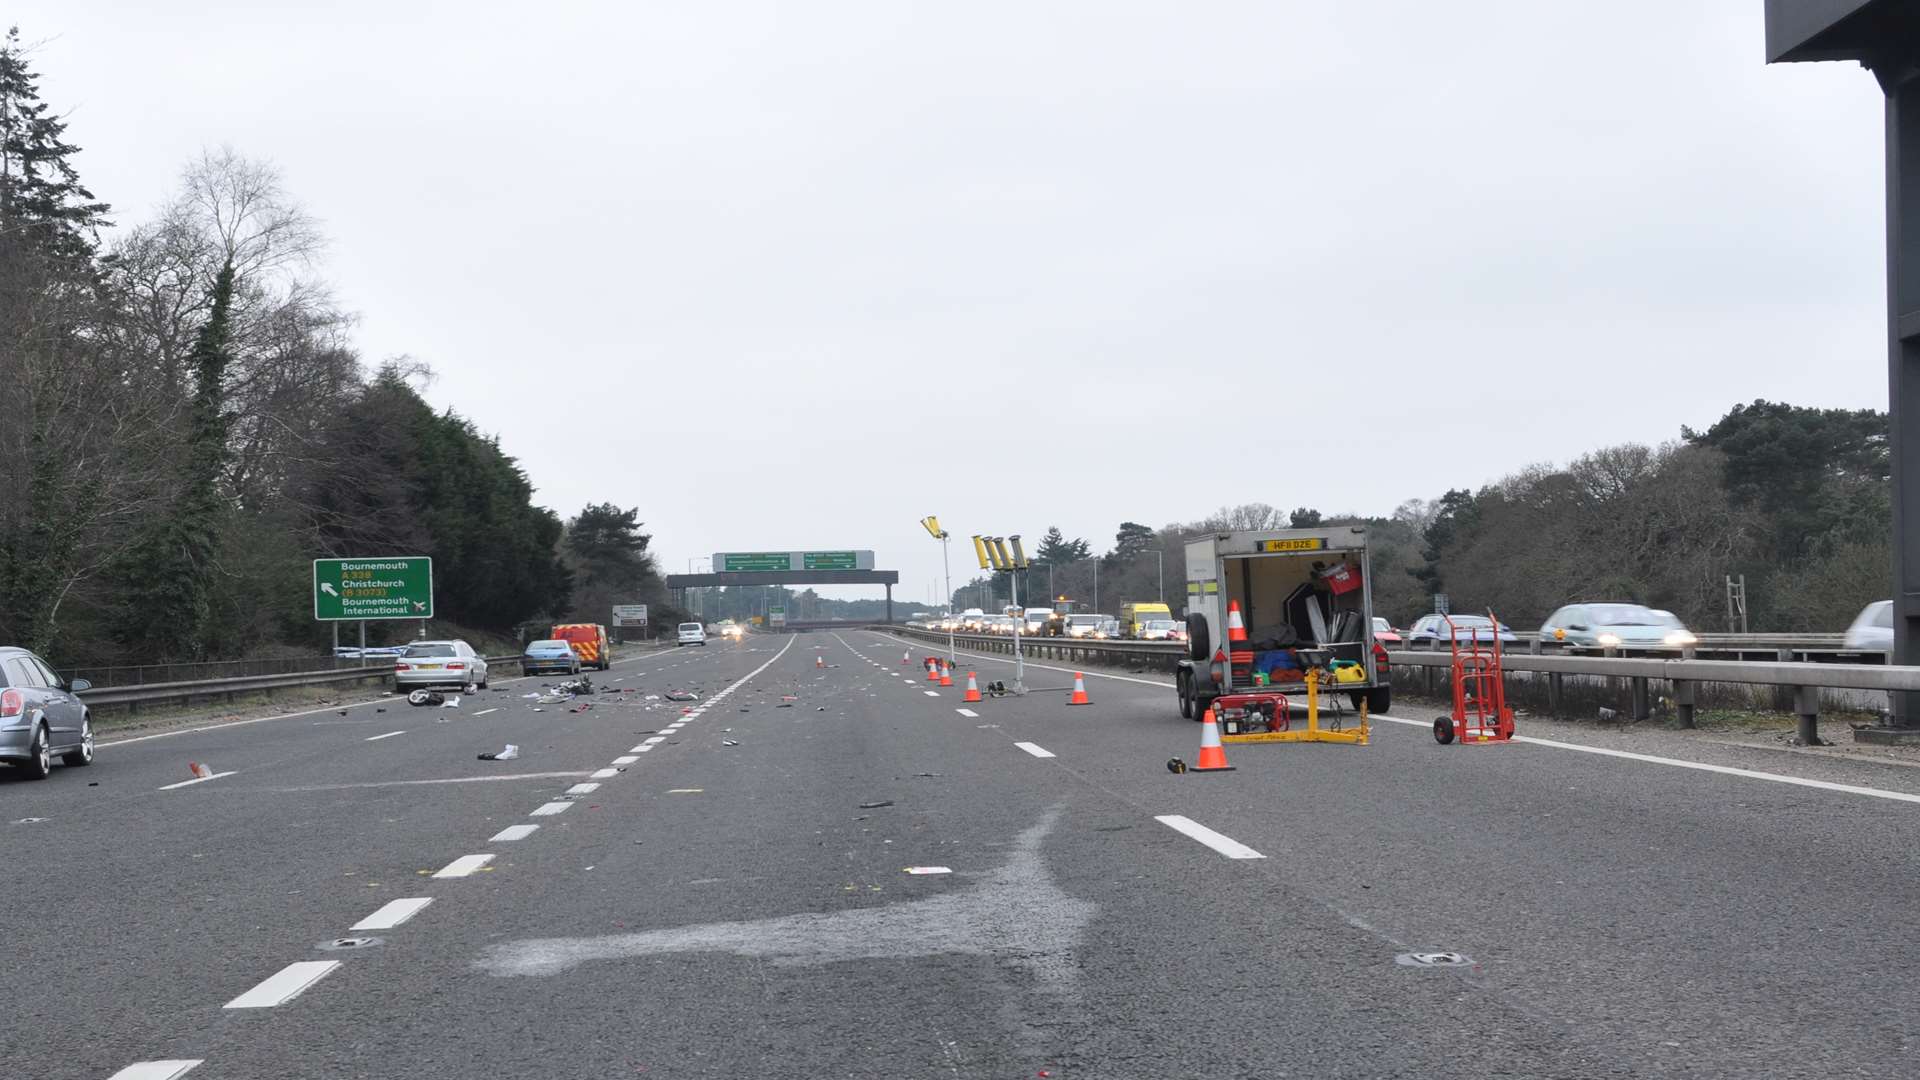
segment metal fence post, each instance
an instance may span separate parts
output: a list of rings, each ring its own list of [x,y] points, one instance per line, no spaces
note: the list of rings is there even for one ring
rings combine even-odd
[[[1677,680],[1672,682],[1678,728],[1687,729],[1695,729],[1695,682],[1691,680]]]
[[[1792,687],[1797,715],[1797,742],[1805,747],[1823,745],[1818,733],[1818,713],[1820,692],[1818,687],[1808,686]]]
[[[1650,706],[1649,681],[1646,677],[1636,676],[1631,679],[1631,700],[1632,716],[1635,721],[1648,720],[1651,714]]]
[[[1562,673],[1552,671],[1548,676],[1549,709],[1552,716],[1559,718],[1563,716],[1564,696],[1564,677]]]

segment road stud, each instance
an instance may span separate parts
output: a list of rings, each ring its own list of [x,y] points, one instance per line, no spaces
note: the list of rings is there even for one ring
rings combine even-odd
[[[976,672],[968,671],[967,688],[963,697],[963,703],[977,703],[982,701],[982,696],[977,684]]]
[[[1083,673],[1076,672],[1073,690],[1067,704],[1071,706],[1076,705],[1091,705],[1084,681]]]

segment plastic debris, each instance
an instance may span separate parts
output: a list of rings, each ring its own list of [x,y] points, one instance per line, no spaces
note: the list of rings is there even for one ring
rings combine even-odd
[[[697,700],[699,696],[697,693],[690,691],[670,691],[665,696],[666,700],[680,702]]]
[[[446,708],[460,708],[461,698],[458,694],[441,702],[441,707]]]
[[[865,809],[869,809],[887,807],[894,805],[893,800],[886,800],[875,802],[858,804],[858,808]]]
[[[723,740],[721,745],[731,747],[740,745],[739,741],[731,740]]]
[[[197,779],[205,779],[209,778],[213,775],[213,771],[211,767],[202,763],[194,762],[189,762],[189,769],[191,776]]]
[[[505,744],[503,751],[478,754],[478,760],[485,760],[489,761],[498,760],[502,761],[516,759],[519,755],[519,747],[515,744]]]
[[[410,692],[407,699],[410,705],[417,706],[439,706],[446,700],[444,695],[430,690],[421,689]]]
[[[913,875],[923,875],[946,874],[952,873],[951,868],[943,866],[916,866],[904,868],[905,873]]]

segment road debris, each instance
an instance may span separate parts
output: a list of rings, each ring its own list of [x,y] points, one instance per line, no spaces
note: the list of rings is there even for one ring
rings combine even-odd
[[[515,744],[505,744],[503,751],[483,753],[477,755],[478,760],[489,761],[502,761],[516,759],[519,755],[519,747]]]

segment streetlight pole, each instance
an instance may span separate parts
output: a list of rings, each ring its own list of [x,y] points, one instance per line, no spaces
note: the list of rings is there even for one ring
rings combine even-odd
[[[1165,604],[1164,585],[1164,551],[1160,549],[1153,549],[1156,556],[1159,602],[1163,605]]]
[[[952,665],[956,658],[954,621],[952,617],[953,592],[951,582],[949,552],[950,534],[940,527],[936,516],[929,515],[920,522],[930,535],[942,544],[943,572],[946,589],[945,608],[949,632],[948,665]]]

